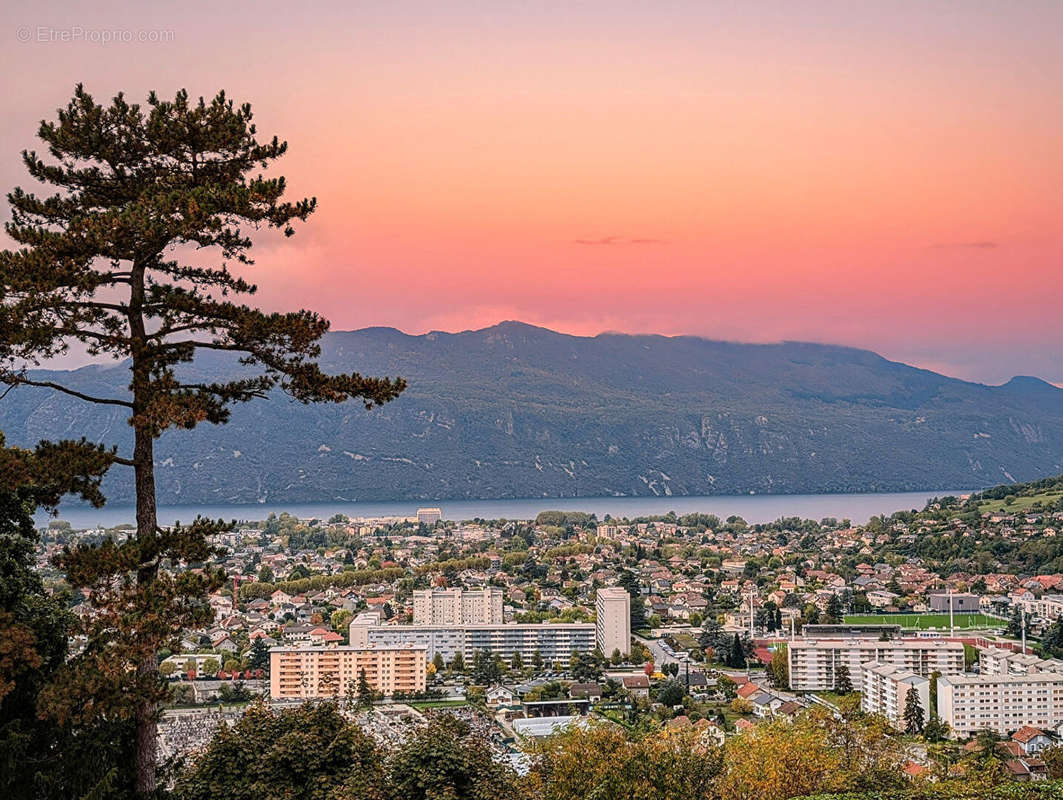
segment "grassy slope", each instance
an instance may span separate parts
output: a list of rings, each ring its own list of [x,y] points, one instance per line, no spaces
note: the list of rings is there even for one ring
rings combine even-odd
[[[1034,493],[1036,494],[1016,496],[1013,502],[1009,504],[1002,499],[998,500],[987,500],[979,503],[979,510],[984,513],[996,513],[1003,512],[1008,513],[1025,511],[1038,502],[1045,506],[1055,505],[1063,496],[1063,489],[1059,489]]]

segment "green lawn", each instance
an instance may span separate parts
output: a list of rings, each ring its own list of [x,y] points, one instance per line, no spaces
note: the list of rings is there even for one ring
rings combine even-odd
[[[945,613],[918,614],[914,613],[846,615],[843,620],[848,624],[900,624],[904,629],[927,630],[933,628],[943,631],[949,629],[949,615]],[[954,618],[956,629],[973,629],[996,628],[1006,625],[1006,621],[981,614],[969,613],[955,613]]]
[[[817,691],[813,693],[830,704],[836,705],[845,697],[854,695],[859,698],[862,693],[854,691],[848,695],[842,695],[832,691]]]

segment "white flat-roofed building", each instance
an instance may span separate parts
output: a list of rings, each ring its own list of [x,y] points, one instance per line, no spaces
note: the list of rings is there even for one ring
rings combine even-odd
[[[564,731],[573,725],[583,726],[587,724],[585,717],[577,716],[549,716],[533,718],[518,718],[513,720],[511,724],[513,731],[519,738],[530,739],[544,738]]]
[[[438,653],[449,663],[459,651],[466,663],[470,663],[478,651],[485,650],[508,661],[518,652],[525,663],[533,660],[537,652],[544,662],[560,661],[567,664],[573,652],[590,653],[595,649],[596,626],[591,623],[543,623],[447,626],[439,625],[381,625],[362,614],[353,620],[350,627],[350,642],[355,646],[424,647],[429,661]]]
[[[416,518],[419,523],[429,524],[434,524],[442,519],[442,513],[440,508],[437,507],[427,508],[419,508],[416,513]]]
[[[937,708],[939,717],[949,725],[954,735],[964,737],[983,730],[990,730],[1001,735],[1007,735],[1025,725],[1047,730],[1056,728],[1063,720],[1063,674],[1051,672],[1025,674],[969,675],[942,676],[937,683]]]
[[[964,649],[962,643],[939,640],[909,639],[886,641],[854,638],[850,639],[798,639],[788,643],[788,652],[791,688],[797,691],[830,691],[837,686],[838,668],[843,664],[847,667],[853,688],[861,687],[863,680],[863,664],[874,661],[901,667],[919,675],[928,676],[936,670],[943,675],[961,674],[964,670]]]
[[[622,587],[602,587],[596,591],[596,645],[602,654],[609,658],[616,650],[625,655],[630,652],[631,633],[630,620],[630,594]]]
[[[415,625],[440,625],[501,624],[504,620],[503,604],[504,598],[501,587],[488,586],[481,589],[467,590],[459,588],[419,590],[413,591],[413,621]]]
[[[930,710],[930,679],[908,670],[889,664],[878,662],[868,662],[863,665],[862,671],[863,677],[861,707],[866,713],[884,715],[894,727],[904,728],[903,716],[909,692],[915,691],[924,714],[924,720],[929,718]]]

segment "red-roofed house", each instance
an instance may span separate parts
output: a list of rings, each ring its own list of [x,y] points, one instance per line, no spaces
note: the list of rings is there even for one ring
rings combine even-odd
[[[1012,741],[1017,742],[1022,748],[1025,754],[1030,755],[1038,753],[1052,745],[1052,739],[1042,731],[1031,726],[1022,726],[1011,737]]]
[[[737,689],[737,696],[744,698],[748,698],[762,691],[757,685],[750,682],[744,684]]]

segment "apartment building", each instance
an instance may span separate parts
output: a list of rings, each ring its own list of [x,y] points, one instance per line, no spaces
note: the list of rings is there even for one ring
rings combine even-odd
[[[1014,606],[1024,609],[1028,617],[1037,617],[1053,621],[1063,615],[1063,595],[1057,594],[1046,594],[1038,598],[1028,591],[1026,594],[1014,600]]]
[[[354,690],[360,675],[364,671],[368,682],[373,690],[389,696],[396,692],[411,693],[425,690],[427,659],[425,649],[389,647],[329,647],[291,646],[270,648],[270,693],[272,699],[310,699],[343,696]]]
[[[798,639],[789,643],[788,650],[791,687],[796,691],[821,691],[834,689],[837,684],[838,668],[843,664],[847,667],[852,686],[859,687],[863,682],[863,665],[870,661],[890,664],[926,677],[936,670],[943,675],[958,675],[964,671],[964,651],[962,643],[941,640],[911,639],[884,641],[862,638],[844,639]]]
[[[602,587],[596,591],[596,645],[602,654],[609,656],[616,651],[626,655],[630,652],[631,633],[630,620],[630,594],[622,587]]]
[[[434,524],[442,519],[442,512],[440,508],[436,507],[427,507],[423,508],[418,508],[416,514],[417,522],[425,524]]]
[[[503,590],[499,587],[485,587],[481,589],[465,590],[460,588],[419,590],[413,591],[413,624],[418,625],[447,625],[454,626],[480,624],[500,624],[504,623],[503,610]]]
[[[467,625],[456,626],[436,625],[382,625],[375,614],[368,613],[357,616],[350,624],[350,642],[352,647],[396,647],[423,648],[431,662],[438,653],[449,663],[458,652],[468,664],[478,651],[486,650],[509,661],[516,652],[526,661],[535,660],[536,654],[545,662],[561,661],[567,664],[573,652],[590,653],[595,648],[596,626],[590,623]]]
[[[862,670],[863,677],[861,707],[866,713],[884,715],[894,727],[900,729],[904,727],[904,713],[910,692],[915,692],[924,713],[924,720],[930,717],[930,679],[889,663],[869,662],[863,665]]]
[[[990,647],[978,648],[980,673],[986,675],[1027,674],[1035,672],[1056,672],[1063,673],[1063,661],[1056,659],[1043,659],[1036,655],[1004,648]]]
[[[1063,720],[1063,674],[1052,672],[1034,672],[1029,674],[954,675],[939,677],[937,687],[937,707],[939,717],[947,723],[955,736],[966,737],[983,730],[990,730],[1004,736],[1024,726],[1048,730],[1056,728]]]

